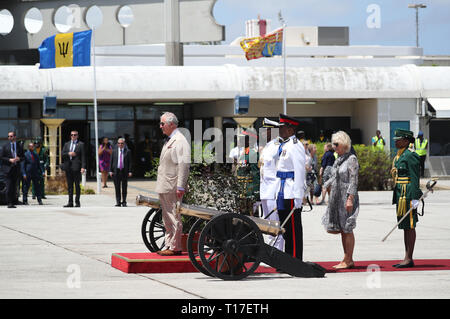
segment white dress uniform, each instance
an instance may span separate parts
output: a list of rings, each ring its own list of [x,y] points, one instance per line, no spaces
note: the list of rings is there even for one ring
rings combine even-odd
[[[279,145],[275,144],[278,138],[268,142],[261,152],[260,155],[260,161],[261,165],[260,170],[260,196],[264,217],[270,214],[271,215],[267,218],[268,220],[279,221],[278,211],[271,213],[276,207],[276,199],[274,196],[278,190],[277,186],[278,184],[276,174],[277,170],[278,150]],[[273,244],[274,247],[282,251],[284,250],[284,240],[282,236],[278,236]],[[271,243],[275,240],[274,236],[268,235],[265,236],[267,243]]]
[[[282,224],[286,221],[284,228],[286,231],[283,235],[285,242],[285,247],[284,251],[296,258],[302,260],[303,256],[303,233],[301,217],[301,212],[296,209],[287,221],[289,214],[293,208],[301,208],[304,194],[305,176],[305,151],[303,145],[294,135],[284,141],[279,141],[278,145],[279,149],[277,153],[279,157],[277,164],[277,190],[275,195],[277,200],[277,205],[279,217]]]
[[[275,142],[279,149],[277,153],[279,157],[277,164],[277,174],[281,173],[294,172],[293,178],[285,178],[284,186],[282,189],[282,182],[283,178],[277,178],[276,193],[272,195],[277,199],[280,192],[284,193],[284,199],[294,199],[295,208],[301,208],[302,206],[303,198],[305,190],[305,179],[306,175],[305,164],[305,151],[303,145],[295,136],[292,136],[283,143]]]

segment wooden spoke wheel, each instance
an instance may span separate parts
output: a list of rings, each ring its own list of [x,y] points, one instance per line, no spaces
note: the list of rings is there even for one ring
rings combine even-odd
[[[198,247],[199,237],[202,230],[206,225],[207,221],[201,219],[197,219],[191,228],[188,235],[187,244],[187,249],[190,260],[193,266],[199,271],[208,276],[212,275],[203,267],[202,263],[199,259]]]
[[[155,252],[160,250],[164,247],[165,241],[164,243],[165,230],[164,225],[162,221],[162,209],[151,208],[145,216],[142,223],[141,228],[141,234],[145,245],[151,252]]]
[[[215,217],[208,222],[199,236],[198,251],[203,267],[213,276],[225,280],[239,280],[244,278],[253,273],[257,268],[261,260],[261,252],[264,242],[262,234],[256,223],[246,216],[234,213],[227,213]]]

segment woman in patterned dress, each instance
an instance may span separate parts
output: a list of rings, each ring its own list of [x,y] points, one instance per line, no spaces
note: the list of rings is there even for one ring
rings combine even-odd
[[[110,168],[111,160],[112,148],[107,137],[102,138],[102,143],[99,147],[99,168],[101,172],[101,179],[103,184],[103,188],[107,188],[107,183],[108,175]]]
[[[353,231],[356,225],[356,219],[359,213],[358,178],[359,164],[356,156],[350,152],[351,148],[351,139],[344,131],[340,131],[332,135],[332,143],[338,155],[338,157],[333,165],[330,179],[325,183],[324,188],[331,187],[330,196],[326,212],[323,218],[322,222],[328,233],[335,234],[341,234],[344,256],[342,262],[334,266],[335,269],[346,269],[354,267],[353,254],[355,239]]]

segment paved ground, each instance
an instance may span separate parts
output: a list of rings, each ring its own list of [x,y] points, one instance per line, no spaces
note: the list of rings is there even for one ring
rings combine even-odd
[[[82,208],[62,208],[66,201],[66,196],[50,196],[41,207],[32,199],[29,206],[20,206],[16,209],[8,209],[4,206],[0,206],[0,298],[157,298],[180,299],[217,298],[221,299],[298,298],[450,298],[450,271],[371,272],[326,274],[326,278],[316,279],[293,278],[283,274],[254,275],[243,281],[229,282],[207,277],[199,273],[167,274],[127,274],[111,267],[111,254],[117,252],[147,252],[139,233],[141,222],[148,209],[134,205],[134,195],[143,194],[154,188],[154,182],[137,181],[129,183],[129,208],[114,208],[113,186],[102,190],[102,195],[82,195]],[[361,209],[356,230],[355,260],[391,260],[403,258],[403,245],[402,232],[396,230],[384,244],[380,239],[395,225],[394,208],[390,203],[392,192],[360,192]],[[430,195],[427,200],[425,216],[418,223],[415,259],[450,259],[450,219],[448,207],[450,203],[450,181],[440,181],[441,189]],[[321,219],[326,206],[315,206],[313,212],[304,214],[304,260],[315,261],[339,261],[343,255],[339,236],[326,234],[321,225]],[[96,189],[95,183],[88,183],[90,187]]]

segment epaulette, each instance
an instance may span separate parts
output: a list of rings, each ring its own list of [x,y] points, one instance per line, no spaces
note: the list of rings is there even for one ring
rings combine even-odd
[[[293,143],[295,144],[298,143],[298,140],[295,136],[293,139]]]

